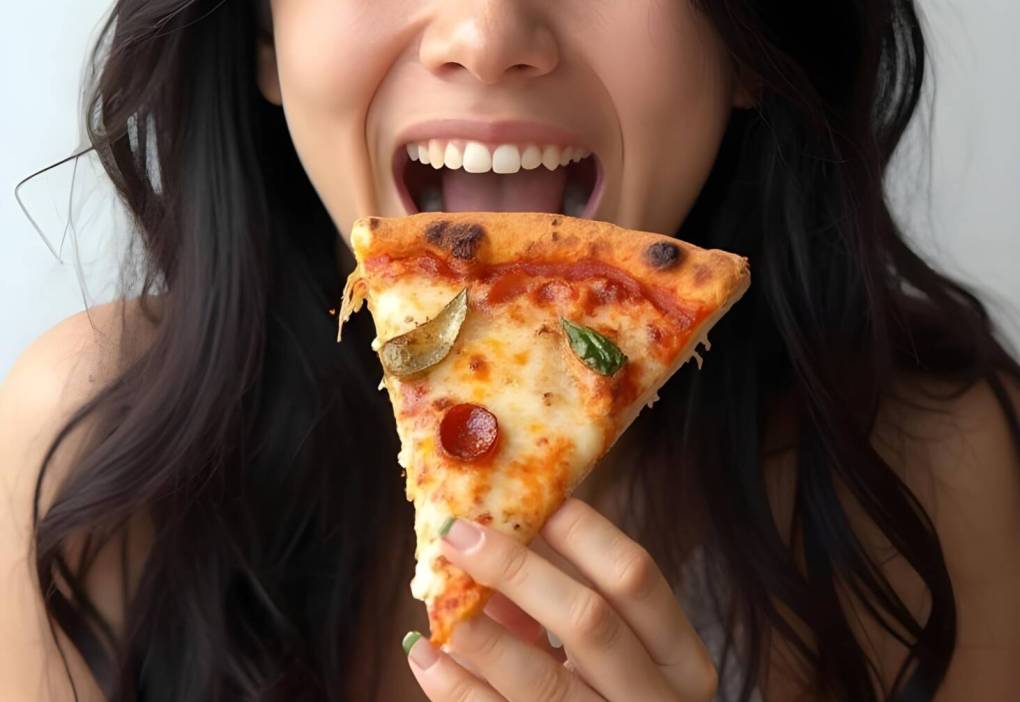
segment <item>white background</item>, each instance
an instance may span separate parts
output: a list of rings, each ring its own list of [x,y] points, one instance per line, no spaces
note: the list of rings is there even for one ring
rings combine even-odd
[[[920,0],[929,24],[929,51],[935,64],[934,117],[926,124],[918,122],[888,184],[900,215],[920,250],[944,269],[980,289],[1013,343],[1020,347],[1020,276],[1017,271],[1020,254],[1020,108],[1020,4],[1013,0]],[[6,2],[0,12],[0,74],[3,98],[0,110],[0,376],[4,375],[22,349],[47,328],[91,302],[105,301],[113,294],[118,245],[113,204],[86,163],[80,167],[76,189],[77,258],[69,235],[61,252],[64,264],[54,257],[17,206],[12,192],[18,180],[71,154],[80,143],[79,90],[87,50],[110,0],[49,0],[45,2]],[[60,240],[67,215],[72,166],[64,166],[28,185],[25,194],[32,212],[55,247]]]

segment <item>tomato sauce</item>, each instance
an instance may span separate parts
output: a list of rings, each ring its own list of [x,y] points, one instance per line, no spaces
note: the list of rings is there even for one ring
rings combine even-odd
[[[638,382],[639,362],[632,360],[620,370],[618,375],[614,380],[612,391],[614,408],[621,409],[628,406],[636,400],[638,395]]]
[[[367,258],[363,264],[368,272],[385,277],[397,277],[408,272],[459,281],[470,280],[488,284],[488,293],[483,304],[497,305],[530,293],[534,296],[549,295],[553,289],[541,292],[536,280],[541,278],[575,282],[598,282],[586,291],[584,303],[588,311],[594,311],[598,306],[623,302],[645,300],[670,319],[679,331],[691,329],[705,317],[707,312],[701,305],[678,303],[669,291],[642,283],[624,271],[612,265],[593,259],[568,262],[558,261],[522,261],[492,265],[455,261],[449,262],[431,253],[422,253],[400,258],[383,255]]]

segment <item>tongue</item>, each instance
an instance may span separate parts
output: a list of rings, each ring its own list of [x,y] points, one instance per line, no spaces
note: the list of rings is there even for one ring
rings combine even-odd
[[[492,211],[503,212],[541,212],[554,213],[559,212],[562,205],[566,181],[566,168],[560,168],[550,171],[546,168],[542,167],[532,170],[522,170],[514,174],[497,174],[493,172],[482,174],[472,174],[460,169],[443,169],[443,210],[450,212]]]

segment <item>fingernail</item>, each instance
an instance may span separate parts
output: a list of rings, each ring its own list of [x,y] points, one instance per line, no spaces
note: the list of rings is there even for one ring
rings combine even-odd
[[[474,523],[458,519],[449,518],[440,531],[441,537],[451,546],[460,551],[467,551],[474,547],[481,541],[482,533]]]
[[[411,631],[406,634],[402,641],[402,646],[405,653],[409,659],[415,666],[421,670],[429,669],[438,659],[438,654],[428,641],[423,639],[422,633],[415,631]]]
[[[455,522],[456,518],[452,516],[446,518],[439,529],[439,533],[440,537],[445,537]]]
[[[411,650],[416,642],[422,637],[422,633],[415,631],[409,631],[404,637],[402,641],[402,645],[405,655],[409,655]]]

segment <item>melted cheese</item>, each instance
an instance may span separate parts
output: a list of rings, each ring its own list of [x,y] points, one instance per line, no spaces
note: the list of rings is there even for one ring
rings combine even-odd
[[[434,316],[460,291],[461,287],[432,283],[427,286],[418,281],[418,286],[410,286],[408,279],[396,282],[390,281],[390,285],[382,288],[370,298],[369,304],[376,326],[379,339],[383,341],[409,331]]]

